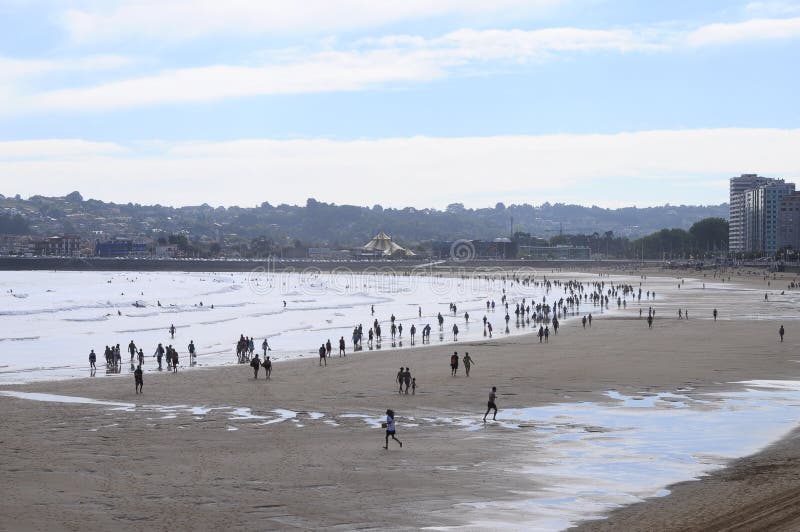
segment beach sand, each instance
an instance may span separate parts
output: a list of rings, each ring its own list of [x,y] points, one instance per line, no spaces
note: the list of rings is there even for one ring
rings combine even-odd
[[[797,321],[786,322],[787,341],[778,343],[778,321],[748,319],[791,306],[777,296],[763,303],[764,283],[757,275],[738,280],[753,291],[685,290],[660,303],[652,331],[634,306],[615,317],[598,318],[585,331],[578,320],[571,320],[544,346],[532,335],[439,346],[399,351],[366,351],[332,359],[321,369],[317,357],[275,364],[272,379],[254,381],[250,367],[238,366],[147,375],[143,395],[137,396],[129,376],[0,387],[4,390],[57,394],[138,405],[134,408],[36,401],[0,396],[0,478],[0,530],[206,530],[404,528],[475,525],[477,512],[471,503],[518,500],[537,487],[536,478],[520,470],[519,457],[534,451],[524,433],[497,423],[466,432],[438,419],[470,417],[480,422],[491,386],[498,386],[498,407],[502,410],[563,402],[608,401],[607,390],[630,394],[691,389],[695,394],[731,389],[733,382],[756,379],[799,379],[797,352],[800,336]],[[794,435],[701,480],[674,486],[670,495],[620,509],[607,520],[584,522],[584,529],[743,529],[764,529],[763,524],[797,530],[800,508],[795,502],[800,477],[798,435]],[[398,412],[398,436],[405,444],[383,449],[383,430],[377,425],[388,407]],[[475,362],[470,377],[451,377],[448,364],[453,351],[469,351]],[[394,381],[399,366],[410,366],[419,386],[416,395],[398,395]],[[250,408],[255,419],[231,419],[233,408]],[[675,319],[678,306],[690,309],[690,321]],[[277,409],[292,411],[296,417],[264,425],[282,414]],[[713,307],[720,308],[720,322],[709,319]],[[199,414],[188,407],[220,408]],[[791,275],[773,283],[782,287]]]

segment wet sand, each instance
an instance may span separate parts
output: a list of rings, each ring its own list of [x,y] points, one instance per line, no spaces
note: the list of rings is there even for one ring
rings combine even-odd
[[[606,401],[605,390],[634,394],[690,388],[695,394],[732,388],[731,382],[754,379],[798,379],[800,371],[796,358],[800,332],[796,321],[786,322],[787,341],[778,343],[776,320],[737,319],[793,307],[776,296],[765,304],[760,277],[746,277],[752,292],[686,290],[657,305],[655,329],[649,330],[634,305],[617,317],[598,318],[585,331],[577,320],[568,321],[547,346],[531,335],[482,341],[412,350],[363,352],[332,360],[321,369],[316,358],[276,363],[271,381],[253,380],[250,367],[239,366],[147,376],[143,396],[136,396],[129,376],[8,386],[1,389],[69,395],[139,405],[132,411],[111,410],[109,406],[39,402],[0,396],[0,472],[0,529],[7,530],[295,529],[412,528],[424,526],[469,526],[481,517],[468,503],[518,500],[537,487],[537,479],[520,470],[520,457],[533,450],[524,432],[493,423],[477,431],[460,431],[451,424],[420,420],[482,415],[490,386],[498,386],[498,406],[502,409],[575,401]],[[725,528],[738,523],[754,529],[776,514],[768,506],[784,500],[780,523],[794,523],[794,506],[789,491],[800,476],[795,439],[785,440],[701,481],[678,485],[671,495],[619,510],[610,520],[586,522],[587,529]],[[387,407],[398,413],[398,435],[405,447],[382,450],[383,430],[351,413],[380,418]],[[470,377],[450,377],[448,363],[453,350],[469,351],[475,362]],[[394,379],[400,365],[411,367],[419,385],[416,396],[397,395]],[[228,407],[195,416],[183,408],[164,410],[147,405]],[[297,418],[261,426],[277,408],[297,412]],[[231,408],[248,408],[264,418],[231,420]],[[677,306],[690,309],[690,321],[676,319]],[[709,320],[712,307],[721,309],[721,321]],[[736,501],[754,502],[752,509]],[[754,492],[767,501],[759,505]]]
[[[685,531],[690,530],[715,531],[748,530],[795,531],[800,529],[800,431],[794,430],[792,434],[755,455],[734,461],[726,468],[697,481],[680,483],[671,487],[672,493],[667,497],[651,499],[613,512],[607,520],[587,522],[576,530],[587,531],[637,530]]]

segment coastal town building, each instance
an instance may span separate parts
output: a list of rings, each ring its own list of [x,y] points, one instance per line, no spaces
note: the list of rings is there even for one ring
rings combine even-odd
[[[150,255],[150,247],[147,241],[135,241],[131,239],[123,238],[116,238],[105,242],[96,241],[94,251],[95,256],[102,257],[127,257],[146,256]]]
[[[745,235],[745,251],[753,253],[761,253],[772,255],[778,250],[778,221],[780,210],[780,202],[783,197],[795,191],[795,185],[791,183],[785,183],[782,179],[745,191],[745,213],[744,217]]]
[[[794,193],[786,195],[781,199],[778,224],[778,244],[779,248],[790,248],[796,251],[800,250],[800,192],[794,192]]]
[[[754,174],[742,174],[741,176],[731,178],[729,185],[730,189],[729,208],[729,250],[732,252],[743,252],[748,251],[746,244],[747,237],[745,227],[745,192],[767,183],[773,182],[776,180]]]
[[[783,240],[790,235],[792,220],[787,219],[793,212],[783,205],[783,199],[795,193],[795,184],[781,179],[766,178],[755,174],[744,174],[730,180],[729,251],[736,253],[747,253],[773,255],[783,246]]]
[[[81,247],[81,240],[78,236],[67,235],[63,236],[53,236],[34,242],[34,255],[55,256],[66,257],[79,255]]]

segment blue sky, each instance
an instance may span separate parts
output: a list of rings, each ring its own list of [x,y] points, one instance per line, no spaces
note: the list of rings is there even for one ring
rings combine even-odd
[[[303,2],[249,1],[0,1],[0,194],[51,195],[80,190],[85,196],[120,202],[231,205],[303,203],[307,197],[342,204],[441,207],[456,201],[472,206],[512,203],[569,202],[607,206],[726,202],[728,176],[753,172],[790,179],[800,178],[800,68],[800,1],[752,1],[470,0],[418,1],[308,0]]]

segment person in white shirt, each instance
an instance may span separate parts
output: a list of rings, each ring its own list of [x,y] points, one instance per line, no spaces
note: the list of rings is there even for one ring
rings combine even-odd
[[[386,414],[386,421],[382,424],[386,431],[385,440],[385,444],[384,449],[388,449],[388,441],[390,437],[400,445],[401,449],[403,445],[400,440],[395,437],[396,429],[394,417],[394,411],[390,409],[387,409]]]

